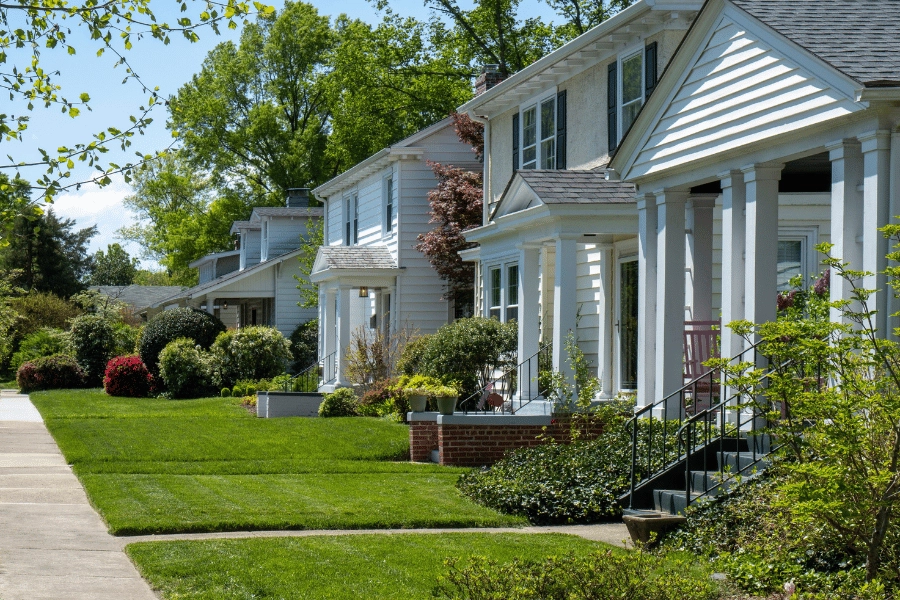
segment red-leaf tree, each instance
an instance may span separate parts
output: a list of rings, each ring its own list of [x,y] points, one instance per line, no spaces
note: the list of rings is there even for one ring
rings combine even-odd
[[[474,284],[474,265],[461,261],[459,251],[474,247],[473,243],[466,242],[462,234],[467,230],[482,225],[483,189],[483,177],[481,172],[469,171],[449,165],[428,162],[439,183],[428,195],[431,208],[431,223],[437,224],[434,229],[418,236],[416,248],[427,256],[432,266],[446,283],[446,298],[455,300],[458,306],[471,304]],[[470,144],[479,160],[482,158],[484,147],[482,125],[471,120],[467,115],[454,113],[456,133],[460,140]]]

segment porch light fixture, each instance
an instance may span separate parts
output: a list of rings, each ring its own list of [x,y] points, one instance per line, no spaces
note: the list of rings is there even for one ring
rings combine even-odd
[[[228,302],[226,301],[224,301],[222,306],[223,310],[227,310],[228,308]]]
[[[369,296],[369,290],[367,286],[361,286],[359,289],[359,297],[362,298],[368,298]]]

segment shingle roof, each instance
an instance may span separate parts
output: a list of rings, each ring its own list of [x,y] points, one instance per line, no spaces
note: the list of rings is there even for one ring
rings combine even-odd
[[[516,173],[538,196],[544,204],[615,204],[636,202],[635,195],[635,188],[633,184],[620,181],[607,180],[605,171],[583,170],[521,170]]]
[[[242,229],[252,229],[257,230],[261,229],[261,225],[258,223],[253,223],[249,221],[234,221],[230,230],[230,233],[235,233]]]
[[[736,5],[797,44],[805,48],[847,75],[868,87],[900,84],[900,53],[898,49],[900,18],[900,0],[752,0],[732,0]]]
[[[386,246],[322,246],[319,251],[327,267],[331,269],[382,269],[397,268],[397,265]]]
[[[103,294],[126,303],[132,306],[137,310],[145,308],[182,291],[184,288],[177,286],[152,286],[130,285],[128,286],[91,286],[89,289],[98,291]]]
[[[323,207],[255,207],[252,212],[259,216],[270,216],[279,217],[283,216],[287,217],[294,216],[314,216],[321,217],[324,213]]]

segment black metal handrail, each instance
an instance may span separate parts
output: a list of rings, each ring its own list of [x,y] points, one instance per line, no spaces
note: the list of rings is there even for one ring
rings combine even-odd
[[[721,397],[727,397],[727,381],[719,369],[712,369],[658,401],[635,409],[634,415],[625,425],[631,428],[632,440],[632,459],[630,479],[629,506],[632,507],[636,488],[664,473],[686,458],[678,441],[677,434],[688,419],[711,410],[700,405],[704,397],[710,401],[715,397],[720,400],[716,405],[722,404]],[[646,456],[638,457],[640,422],[646,422]],[[761,341],[732,358],[731,362],[741,362],[748,353],[753,353],[753,362],[756,363],[756,352]],[[662,438],[654,440],[654,433]]]
[[[514,413],[543,395],[546,391],[546,382],[541,381],[542,365],[546,364],[546,358],[552,346],[550,343],[544,345],[533,355],[524,361],[506,371],[467,397],[459,403],[459,410],[465,413],[474,412],[489,412]],[[519,381],[528,386],[523,391],[523,395],[518,400],[514,399],[519,390]]]
[[[327,356],[322,358],[311,364],[283,383],[283,391],[288,392],[313,392],[317,391],[320,385],[332,381],[336,376],[336,363],[337,351]]]

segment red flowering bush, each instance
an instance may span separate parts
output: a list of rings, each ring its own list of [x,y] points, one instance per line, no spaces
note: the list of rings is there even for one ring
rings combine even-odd
[[[17,384],[22,392],[26,393],[37,390],[72,388],[79,388],[84,386],[85,374],[74,358],[68,355],[58,354],[25,362],[19,367],[16,377]]]
[[[152,390],[154,379],[138,355],[115,357],[108,362],[105,371],[103,382],[106,393],[111,396],[130,397],[147,397]]]

